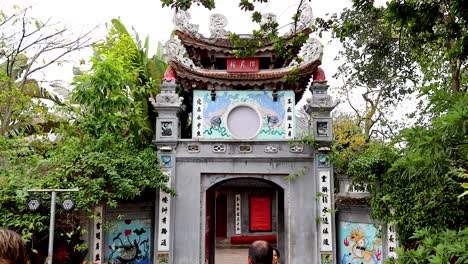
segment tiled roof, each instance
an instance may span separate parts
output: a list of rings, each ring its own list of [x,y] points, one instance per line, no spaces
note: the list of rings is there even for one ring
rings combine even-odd
[[[370,195],[351,195],[337,194],[335,197],[335,201],[338,207],[345,206],[369,206],[370,204]]]
[[[219,52],[223,52],[227,54],[232,54],[232,43],[229,39],[225,38],[206,38],[202,36],[196,37],[193,36],[179,30],[176,30],[175,33],[180,39],[184,46],[189,46]],[[273,43],[265,39],[264,46],[257,49],[257,53],[273,50]],[[307,36],[313,31],[309,28],[307,28],[297,34],[301,33]],[[292,35],[286,39],[290,39],[297,35]],[[252,38],[252,35],[247,35],[247,38]]]
[[[295,67],[287,67],[276,69],[261,70],[255,73],[229,73],[224,70],[210,70],[198,68],[190,68],[182,64],[172,61],[169,63],[177,73],[178,78],[184,78],[202,81],[212,83],[223,84],[227,83],[237,85],[248,85],[248,82],[255,81],[275,83],[284,82],[283,77],[289,75],[294,68]],[[321,62],[317,60],[301,65],[297,66],[296,71],[300,78],[310,79],[314,70]]]

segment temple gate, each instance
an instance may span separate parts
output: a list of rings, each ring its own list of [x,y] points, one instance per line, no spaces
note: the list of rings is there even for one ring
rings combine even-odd
[[[367,210],[346,205],[346,201],[360,199],[353,196],[348,200],[349,190],[337,185],[342,210],[336,223],[333,166],[328,159],[329,145],[333,137],[330,113],[338,103],[331,98],[323,71],[320,67],[323,51],[323,45],[311,35],[312,12],[310,6],[304,3],[299,23],[283,36],[288,39],[302,33],[309,38],[302,46],[294,47],[300,62],[279,57],[273,51],[273,43],[266,41],[250,58],[234,58],[232,43],[226,37],[231,33],[224,29],[228,21],[222,14],[213,14],[210,19],[211,36],[207,38],[198,32],[198,25],[191,24],[189,12],[180,11],[175,14],[175,36],[166,43],[165,50],[169,65],[161,85],[161,93],[150,99],[157,114],[155,143],[163,172],[171,178],[168,184],[177,193],[174,197],[162,192],[146,195],[142,200],[130,201],[116,209],[97,208],[99,217],[92,228],[93,263],[99,264],[108,261],[119,263],[162,263],[185,264],[199,263],[214,264],[218,248],[245,246],[258,239],[266,240],[278,247],[281,252],[281,264],[310,263],[352,263],[347,231],[358,230],[353,221],[361,222],[369,232],[376,234]],[[128,234],[147,242],[138,246],[120,244],[112,230],[120,231],[125,234],[131,227],[142,232]],[[312,94],[303,107],[311,119],[305,121],[297,118],[297,105],[307,89]],[[294,140],[310,134],[317,145],[302,144]],[[295,84],[287,84],[284,77],[293,74],[297,77]],[[112,223],[114,229],[102,231],[102,222]],[[251,34],[241,36],[245,38],[252,38]],[[120,220],[116,216],[124,214],[124,218]]]

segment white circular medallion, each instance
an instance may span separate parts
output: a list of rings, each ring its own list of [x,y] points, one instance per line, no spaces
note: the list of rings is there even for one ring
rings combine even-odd
[[[261,126],[261,118],[258,112],[251,107],[247,105],[240,105],[231,109],[227,116],[227,127],[232,137],[238,139],[250,139],[255,137],[259,133]]]

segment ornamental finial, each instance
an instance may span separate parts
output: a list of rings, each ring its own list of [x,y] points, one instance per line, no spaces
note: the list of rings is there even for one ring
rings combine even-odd
[[[176,73],[173,68],[170,65],[166,68],[163,79],[161,80],[165,81],[169,81],[176,80],[177,76]]]
[[[318,68],[317,66],[313,72],[313,82],[318,82],[322,83],[323,82],[327,82],[324,71],[323,70],[319,65]]]

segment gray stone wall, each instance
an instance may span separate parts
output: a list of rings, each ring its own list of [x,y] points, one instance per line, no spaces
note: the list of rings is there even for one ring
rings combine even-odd
[[[231,141],[209,142],[186,140],[180,140],[176,151],[175,174],[173,186],[177,193],[173,200],[172,233],[172,243],[178,247],[172,247],[172,263],[182,264],[194,263],[194,259],[204,264],[205,255],[205,216],[206,208],[205,191],[213,185],[229,179],[248,178],[262,179],[275,184],[284,191],[284,231],[282,237],[278,238],[282,253],[283,263],[311,263],[318,262],[316,220],[316,188],[317,184],[314,175],[313,149],[305,146],[301,152],[292,152],[288,141]],[[289,182],[285,177],[300,170],[304,173]],[[251,152],[241,152],[240,145],[251,145]],[[264,152],[268,147],[274,145],[277,152]],[[298,147],[292,150],[297,151]]]

